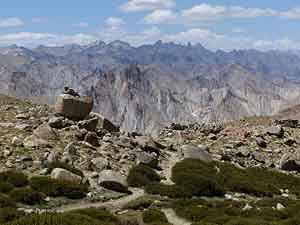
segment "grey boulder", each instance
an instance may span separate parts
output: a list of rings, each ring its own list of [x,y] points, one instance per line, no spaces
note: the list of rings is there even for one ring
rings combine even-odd
[[[182,152],[185,159],[197,159],[201,160],[205,162],[211,162],[212,160],[212,158],[208,151],[208,148],[205,146],[199,146],[189,145],[185,145],[181,147]]]
[[[77,97],[67,94],[62,94],[57,98],[55,106],[55,111],[56,113],[72,120],[82,120],[88,116],[92,110],[93,108],[93,99],[90,97]]]

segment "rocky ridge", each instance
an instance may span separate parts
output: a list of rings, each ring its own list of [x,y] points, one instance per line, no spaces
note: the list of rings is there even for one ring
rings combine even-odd
[[[60,47],[51,47],[41,46],[35,49],[31,49],[15,46],[0,49],[0,93],[8,95],[33,100],[40,103],[54,104],[56,97],[66,85],[74,87],[82,94],[94,97],[94,111],[103,115],[108,119],[119,126],[131,132],[138,132],[146,134],[156,134],[162,128],[173,122],[192,123],[200,121],[207,122],[221,122],[239,119],[244,117],[272,115],[286,108],[299,104],[300,87],[299,82],[299,56],[292,53],[276,51],[261,52],[253,50],[244,50],[228,52],[220,51],[213,52],[200,45],[180,45],[172,43],[158,42],[154,44],[135,47],[123,42],[118,41],[110,43],[99,42],[86,46],[69,45]]]

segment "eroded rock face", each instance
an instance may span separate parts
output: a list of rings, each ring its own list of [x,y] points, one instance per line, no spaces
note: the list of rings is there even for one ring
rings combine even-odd
[[[87,117],[92,110],[93,108],[93,99],[90,97],[77,97],[67,94],[61,94],[57,99],[55,106],[55,112],[58,114],[70,119],[75,120],[82,120]]]

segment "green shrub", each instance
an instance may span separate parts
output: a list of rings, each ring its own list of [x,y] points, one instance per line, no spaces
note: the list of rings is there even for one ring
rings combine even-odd
[[[145,187],[145,191],[150,194],[157,195],[166,196],[172,198],[187,198],[192,197],[192,193],[183,187],[176,185],[167,185],[159,183],[155,183],[153,184],[148,185]]]
[[[289,189],[292,194],[300,195],[300,178],[291,175],[287,175],[276,171],[272,171],[260,168],[254,168],[240,169],[229,163],[221,163],[215,162],[209,163],[198,160],[188,159],[176,164],[172,171],[172,180],[178,185],[189,189],[196,196],[202,195],[211,196],[218,194],[221,195],[223,191],[221,187],[223,187],[225,191],[245,193],[261,197],[267,196],[271,196],[280,194],[280,189]]]
[[[155,209],[149,209],[145,211],[144,210],[142,217],[143,215],[143,219],[144,223],[152,223],[154,224],[158,222],[163,223],[168,223],[168,221],[164,213],[159,210]]]
[[[88,192],[88,188],[86,185],[73,183],[68,181],[56,180],[49,177],[35,177],[31,178],[30,183],[31,188],[39,192],[41,192],[47,195],[47,196],[56,197],[63,196],[72,199],[78,199],[83,198],[85,197],[87,192]]]
[[[36,214],[27,216],[6,224],[4,225],[118,225],[115,223],[108,223],[97,220],[94,219],[88,216],[74,213],[65,213],[61,214],[42,214],[40,215]]]
[[[28,184],[28,180],[26,175],[20,172],[12,170],[8,171],[2,172],[0,174],[0,181],[5,182],[7,182],[11,184],[16,187],[23,187],[27,185]]]
[[[15,208],[10,207],[6,207],[4,208],[0,208],[0,223],[3,223],[15,220],[25,215],[24,214],[24,213],[20,211],[19,211]]]
[[[263,220],[255,219],[239,218],[235,218],[237,219],[234,219],[230,221],[223,225],[273,225],[276,223],[274,222],[268,222]]]
[[[139,165],[134,167],[129,171],[129,174],[127,179],[129,186],[136,187],[142,187],[147,185],[148,184],[156,182],[160,182],[161,178],[160,177],[153,169],[148,166],[144,165]]]
[[[9,193],[9,196],[17,202],[18,202],[29,205],[42,204],[46,196],[43,194],[30,188],[26,187],[25,188],[21,188],[15,189]]]
[[[16,205],[16,203],[7,196],[3,194],[0,194],[0,208],[9,207],[15,207]]]
[[[72,211],[72,213],[89,216],[90,217],[94,219],[98,220],[102,222],[109,223],[118,223],[119,221],[116,216],[115,217],[112,213],[105,209],[89,208],[90,209],[85,209]]]
[[[180,182],[180,185],[167,185],[158,183],[156,184],[151,184],[145,187],[146,192],[150,194],[165,196],[167,196],[171,198],[189,198],[195,196],[209,196],[207,197],[216,196],[223,196],[225,191],[221,188],[222,187],[213,181],[209,180],[197,175],[192,176],[186,175],[187,176],[182,176],[182,179],[185,179],[184,182]]]
[[[5,181],[0,181],[0,193],[7,193],[13,189],[14,187],[13,185]]]
[[[121,193],[131,194],[133,193],[129,190],[127,189],[129,188],[117,182],[111,181],[104,181],[100,183],[101,186],[107,189],[115,191]]]
[[[56,168],[60,168],[65,169],[73,173],[82,177],[84,176],[83,172],[82,171],[78,169],[73,166],[63,162],[58,161],[54,161],[56,162],[49,163],[47,166],[49,174]]]
[[[148,197],[142,196],[144,197],[141,197],[130,202],[124,207],[125,209],[140,210],[149,208],[153,203],[153,199],[152,199]]]
[[[290,200],[289,203],[284,210],[275,210],[272,205],[268,205],[265,207],[256,207],[255,203],[249,203],[253,208],[249,210],[242,210],[247,202],[240,202],[228,200],[217,200],[209,199],[211,200],[197,199],[187,199],[185,200],[177,200],[173,202],[171,207],[173,208],[178,216],[195,223],[195,225],[215,224],[220,225],[250,225],[254,224],[261,225],[296,225],[300,224],[300,217],[299,215],[300,205],[299,201],[295,200],[294,201]]]

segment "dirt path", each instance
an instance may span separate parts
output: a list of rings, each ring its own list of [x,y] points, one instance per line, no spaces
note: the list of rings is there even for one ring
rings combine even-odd
[[[176,164],[182,160],[178,152],[168,152],[168,155],[165,161],[163,162],[162,167],[163,168],[162,175],[167,179],[162,182],[169,185],[171,185],[175,183],[171,180],[172,174],[172,169]]]
[[[112,211],[116,211],[123,208],[126,204],[140,197],[144,196],[144,190],[140,189],[132,189],[130,190],[134,193],[130,195],[116,200],[112,200],[107,202],[89,203],[82,203],[67,205],[61,207],[56,209],[55,211],[60,213],[65,212],[82,209],[91,208],[100,208],[104,207]]]
[[[173,209],[162,209],[162,210],[166,216],[169,222],[170,223],[174,225],[191,225],[191,223],[177,216]]]

